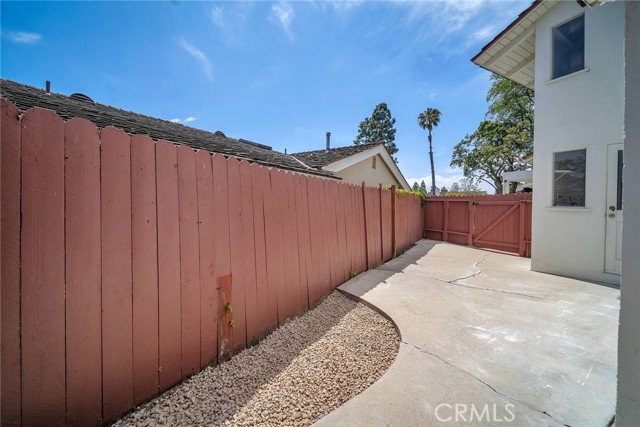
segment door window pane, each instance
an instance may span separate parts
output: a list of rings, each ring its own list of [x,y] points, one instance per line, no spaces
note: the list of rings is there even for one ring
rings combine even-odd
[[[586,149],[554,153],[554,170],[553,203],[554,206],[568,206],[585,207],[585,186],[586,164]]]
[[[622,179],[623,177],[623,150],[619,150],[617,160],[617,191],[616,210],[622,210],[622,201],[623,183]]]
[[[584,15],[580,16],[553,29],[553,73],[552,78],[555,79],[584,69]]]

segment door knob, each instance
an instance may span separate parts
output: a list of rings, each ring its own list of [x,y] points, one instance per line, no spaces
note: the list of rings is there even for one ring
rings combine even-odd
[[[609,205],[609,210],[613,211],[612,212],[616,210],[616,207],[612,205],[610,207]]]

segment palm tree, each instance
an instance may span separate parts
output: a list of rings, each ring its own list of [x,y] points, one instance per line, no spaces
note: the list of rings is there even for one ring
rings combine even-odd
[[[429,152],[431,169],[432,183],[431,189],[432,195],[436,195],[435,175],[433,155],[432,146],[432,128],[439,125],[441,113],[438,109],[432,108],[428,108],[418,116],[418,123],[421,128],[428,130]]]

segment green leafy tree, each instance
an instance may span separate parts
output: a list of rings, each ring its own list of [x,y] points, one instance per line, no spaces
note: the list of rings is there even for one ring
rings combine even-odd
[[[491,185],[495,190],[496,194],[502,193],[502,173],[509,171],[523,170],[528,166],[521,160],[531,149],[531,144],[523,139],[523,135],[519,133],[512,133],[513,128],[500,122],[494,121],[483,121],[475,132],[467,136],[458,144],[454,148],[451,166],[461,168],[465,177],[481,180]]]
[[[396,130],[394,126],[396,121],[393,117],[386,103],[380,103],[375,108],[371,116],[360,122],[357,136],[353,143],[357,145],[365,143],[383,142],[387,150],[397,163],[397,159],[393,156],[400,150],[396,147],[395,140],[395,136]]]
[[[432,141],[432,133],[433,127],[437,127],[440,121],[441,112],[437,109],[433,108],[427,108],[424,112],[420,113],[418,117],[418,125],[423,129],[428,130],[429,153],[430,161],[432,182],[431,189],[432,194],[436,195],[435,173],[433,156]]]
[[[419,183],[418,185],[417,181],[413,183],[412,190],[414,191],[418,191],[419,189]]]
[[[478,184],[478,180],[471,177],[465,177],[460,180],[459,184],[462,192],[471,193],[481,192],[482,191]]]
[[[485,119],[472,134],[468,135],[454,147],[451,166],[461,168],[465,177],[472,179],[476,182],[482,181],[491,185],[497,194],[502,193],[502,173],[509,171],[524,170],[528,165],[521,160],[524,156],[531,153],[533,149],[533,116],[534,102],[533,91],[525,87],[496,75],[492,75],[492,85],[487,94],[487,100],[489,104]]]
[[[426,195],[428,193],[427,190],[426,185],[424,180],[422,180],[420,186],[420,191],[421,191]]]
[[[459,193],[462,191],[460,186],[458,182],[454,182],[451,186],[450,192],[453,193]]]
[[[442,193],[440,194],[445,194],[449,192],[449,190],[444,186],[443,186],[440,191]]]

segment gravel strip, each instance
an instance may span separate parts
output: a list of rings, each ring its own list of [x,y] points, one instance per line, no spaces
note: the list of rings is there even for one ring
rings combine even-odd
[[[364,390],[383,375],[396,357],[400,340],[391,322],[364,305],[350,300],[337,291],[327,297],[319,306],[275,331],[258,345],[243,351],[221,365],[208,368],[154,400],[144,405],[113,425],[120,426],[153,426],[157,425],[188,426],[282,425],[293,426],[310,425]]]

